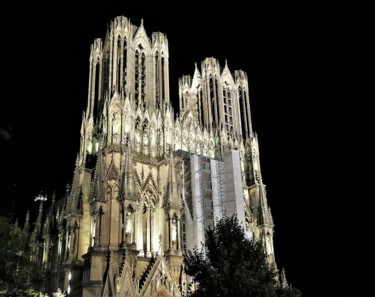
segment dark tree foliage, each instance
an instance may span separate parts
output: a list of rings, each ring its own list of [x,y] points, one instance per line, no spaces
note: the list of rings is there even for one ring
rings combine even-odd
[[[35,263],[31,261],[26,244],[26,235],[19,227],[12,223],[10,219],[4,217],[0,217],[0,296],[33,296],[36,294],[35,287],[40,281],[40,276],[39,269]]]
[[[8,140],[10,139],[11,135],[7,130],[0,128],[0,140]]]
[[[276,290],[276,296],[279,297],[300,297],[301,295],[301,293],[299,289],[290,286],[286,288],[277,287]]]
[[[196,297],[209,297],[234,296],[239,297],[243,296],[260,297],[295,297],[300,296],[298,289],[285,288],[281,288],[278,281],[278,275],[275,269],[268,264],[264,247],[261,241],[250,240],[246,237],[243,229],[239,224],[237,217],[233,216],[224,216],[221,220],[217,221],[216,226],[207,229],[205,233],[205,251],[197,251],[199,250],[188,251],[185,257],[185,270],[188,275],[192,276],[194,282],[198,284],[196,289],[189,288],[188,296]]]

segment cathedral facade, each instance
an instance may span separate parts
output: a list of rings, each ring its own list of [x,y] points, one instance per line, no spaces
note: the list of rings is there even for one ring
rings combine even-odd
[[[170,100],[169,85],[169,60],[168,41],[165,34],[158,32],[147,35],[143,22],[138,26],[133,25],[128,18],[121,16],[111,22],[104,40],[96,39],[91,46],[87,108],[83,114],[80,135],[80,143],[72,184],[67,187],[65,196],[58,199],[53,197],[51,206],[45,210],[41,207],[34,229],[30,231],[30,245],[33,256],[41,261],[47,291],[63,290],[71,296],[183,296],[189,281],[183,270],[183,252],[201,246],[204,241],[204,230],[222,216],[236,213],[248,237],[262,239],[271,265],[275,263],[273,244],[273,221],[267,202],[265,187],[262,181],[257,134],[253,132],[251,119],[248,81],[246,73],[240,70],[231,72],[226,62],[223,66],[214,58],[206,58],[199,67],[195,64],[194,74],[181,77],[179,81],[179,114],[175,113]],[[27,220],[24,230],[30,229]]]

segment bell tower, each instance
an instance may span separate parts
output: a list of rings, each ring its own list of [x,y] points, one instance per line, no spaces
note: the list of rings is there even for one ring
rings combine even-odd
[[[227,60],[223,66],[213,57],[206,58],[195,67],[193,76],[185,75],[179,80],[179,99],[180,113],[176,114],[170,101],[169,84],[169,53],[167,36],[159,31],[147,34],[143,21],[137,26],[122,15],[110,22],[104,39],[95,39],[90,49],[87,107],[83,113],[80,134],[80,145],[72,182],[67,188],[66,195],[53,203],[44,223],[41,208],[32,240],[35,257],[40,254],[38,239],[43,225],[45,249],[41,260],[46,274],[51,274],[51,291],[65,290],[72,296],[182,296],[186,292],[188,279],[183,271],[183,251],[201,247],[206,228],[212,225],[225,214],[236,214],[248,237],[262,239],[270,264],[275,264],[273,245],[273,222],[261,173],[258,137],[252,127],[247,73],[241,70],[230,72]]]

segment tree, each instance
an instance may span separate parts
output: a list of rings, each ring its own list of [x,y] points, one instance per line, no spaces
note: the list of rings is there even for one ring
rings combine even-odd
[[[0,296],[36,296],[37,292],[33,289],[40,282],[40,273],[36,263],[30,260],[30,258],[26,244],[26,235],[18,226],[12,223],[10,219],[4,217],[0,217]]]
[[[276,297],[280,296],[297,297],[299,290],[288,290],[279,285],[277,272],[275,268],[269,265],[262,241],[256,240],[249,240],[245,235],[244,229],[240,226],[236,215],[229,216],[225,216],[217,222],[215,226],[207,229],[205,233],[205,243],[204,250],[198,250],[188,251],[185,257],[185,270],[188,275],[192,276],[193,282],[197,284],[195,288],[191,285],[188,291],[188,295],[194,297],[227,296]]]
[[[8,127],[8,130],[5,129],[0,127],[0,140],[9,140],[11,137],[11,127]]]
[[[63,293],[59,287],[57,291],[58,292],[52,293],[52,296],[55,297],[65,297],[66,295],[66,294],[64,291]]]

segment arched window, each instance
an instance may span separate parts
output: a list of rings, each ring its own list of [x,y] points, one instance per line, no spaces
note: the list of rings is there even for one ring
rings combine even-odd
[[[198,86],[197,96],[198,96],[199,113],[199,120],[202,125],[203,125],[204,121],[203,105],[202,96],[202,87],[200,86]]]
[[[117,56],[116,73],[117,75],[116,80],[116,87],[118,92],[121,92],[121,72],[122,68],[121,49],[122,42],[121,40],[121,36],[119,35],[117,39]]]
[[[100,89],[100,58],[98,58],[95,65],[95,78],[94,82],[95,86],[94,92],[94,103],[93,101],[94,107],[94,116],[96,116],[98,112],[98,106],[100,98],[100,93],[99,95]]]
[[[141,99],[143,103],[144,104],[145,104],[145,91],[146,73],[146,67],[145,63],[146,57],[144,52],[142,52],[141,61],[141,70],[142,68],[141,77],[141,90],[140,95],[141,93]],[[146,106],[142,106],[144,107]]]
[[[155,83],[156,95],[155,93],[156,99],[156,106],[159,106],[163,99],[165,99],[165,95],[164,76],[164,66],[165,68],[164,61],[165,61],[163,52],[159,53],[160,52],[156,52],[155,59]]]
[[[161,79],[160,74],[160,55],[158,51],[156,51],[155,56],[155,65],[154,63],[155,71],[155,102],[157,108],[159,106],[160,96],[160,83]]]
[[[145,93],[146,71],[146,57],[141,44],[139,44],[138,47],[135,52],[135,102],[137,106],[140,102],[146,103],[144,102],[145,98]]]
[[[108,91],[109,73],[109,50],[108,48],[104,56],[103,65],[103,74],[104,72],[103,79],[104,80],[103,87],[104,87],[103,94],[104,94]]]
[[[165,62],[164,55],[162,52],[161,59],[161,76],[160,80],[161,88],[161,99],[164,100],[165,98],[165,93],[164,76],[164,72]]]
[[[225,122],[228,134],[229,135],[233,130],[233,112],[231,95],[231,91],[227,82],[225,82],[223,88],[223,93],[224,113],[224,122]]]
[[[210,94],[209,98],[211,105],[211,110],[212,122],[213,126],[216,126],[217,121],[216,117],[215,108],[215,100],[214,83],[213,79],[210,75],[209,82],[209,94]]]
[[[127,81],[126,83],[127,65],[127,42],[125,36],[124,38],[123,43],[123,47],[122,64],[122,80],[121,84],[122,90],[126,91],[126,87]]]
[[[219,92],[218,85],[219,87],[218,80],[215,76],[214,86],[215,98],[216,114],[217,121],[219,124],[220,118],[220,110],[218,102],[218,96]]]
[[[136,106],[138,106],[139,100],[138,101],[139,95],[140,77],[140,73],[139,56],[139,52],[138,48],[135,52],[135,102]]]
[[[239,100],[240,110],[241,120],[242,132],[242,136],[244,137],[248,136],[249,129],[247,120],[248,118],[246,102],[246,93],[242,86],[239,86],[238,92],[239,94]]]

